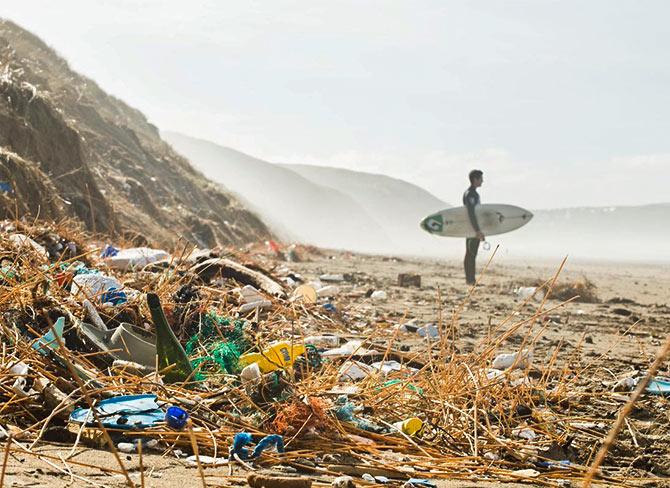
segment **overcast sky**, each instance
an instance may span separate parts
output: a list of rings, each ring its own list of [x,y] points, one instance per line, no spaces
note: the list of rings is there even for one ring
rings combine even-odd
[[[303,0],[232,1],[214,0],[23,0],[3,3],[1,14],[36,33],[65,57],[76,70],[96,80],[102,88],[142,110],[156,126],[220,143],[271,161],[322,164],[389,174],[417,183],[448,202],[458,202],[466,185],[466,172],[474,166],[485,170],[484,202],[506,202],[534,208],[591,205],[618,205],[669,201],[670,165],[670,2],[663,0],[458,1],[398,0],[373,1]]]

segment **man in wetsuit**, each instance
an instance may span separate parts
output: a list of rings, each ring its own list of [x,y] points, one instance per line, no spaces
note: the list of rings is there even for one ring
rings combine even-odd
[[[475,284],[475,263],[480,241],[484,241],[485,237],[481,231],[478,223],[475,211],[475,207],[480,204],[480,197],[476,190],[483,184],[483,172],[479,170],[472,170],[469,174],[470,186],[463,195],[463,203],[467,210],[469,219],[473,228],[476,232],[476,237],[472,238],[466,238],[466,252],[464,262],[465,275],[467,284],[471,285]]]

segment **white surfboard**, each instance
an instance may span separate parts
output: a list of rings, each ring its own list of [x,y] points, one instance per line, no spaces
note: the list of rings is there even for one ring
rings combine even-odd
[[[485,236],[496,235],[516,230],[529,222],[533,216],[531,212],[520,207],[503,204],[482,204],[475,207],[476,216],[480,229]],[[430,215],[423,219],[420,224],[421,228],[430,233],[441,236],[458,237],[475,237],[476,233],[470,222],[466,207],[454,207]]]

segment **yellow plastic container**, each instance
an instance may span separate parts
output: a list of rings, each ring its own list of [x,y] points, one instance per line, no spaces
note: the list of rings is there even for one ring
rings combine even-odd
[[[403,421],[397,422],[393,424],[398,430],[409,436],[413,436],[420,432],[423,427],[423,423],[420,418],[412,417]]]
[[[283,369],[291,367],[297,358],[305,354],[305,346],[301,343],[292,343],[283,341],[271,345],[261,353],[251,353],[240,356],[239,365],[243,368],[253,363],[257,363],[262,373],[268,373],[279,369]]]

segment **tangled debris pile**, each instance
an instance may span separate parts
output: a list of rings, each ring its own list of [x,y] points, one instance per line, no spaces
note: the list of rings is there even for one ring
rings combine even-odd
[[[542,326],[541,317],[561,304],[542,305],[529,317],[520,319],[514,310],[469,353],[458,350],[455,321],[422,328],[379,321],[361,329],[355,302],[390,299],[373,288],[361,293],[352,283],[355,277],[331,274],[311,282],[290,269],[274,255],[257,248],[223,254],[212,251],[178,250],[171,253],[146,248],[121,250],[87,241],[83,235],[66,226],[4,222],[0,236],[0,304],[3,350],[0,360],[1,430],[10,451],[30,452],[30,447],[48,439],[106,447],[116,454],[120,470],[133,485],[117,452],[132,453],[142,449],[172,452],[200,470],[226,463],[231,471],[279,468],[328,482],[343,474],[372,483],[408,483],[412,486],[429,486],[439,478],[537,482],[553,487],[581,480],[625,397],[597,379],[598,361],[583,363],[576,353],[563,362],[559,345],[546,360],[534,363],[533,348]],[[631,487],[633,476],[664,475],[664,466],[641,470],[622,449],[616,449],[599,474],[599,483]],[[646,408],[664,410],[663,381],[658,379]],[[523,330],[526,340],[512,351],[506,339]],[[305,261],[315,249],[294,247],[292,251]]]

